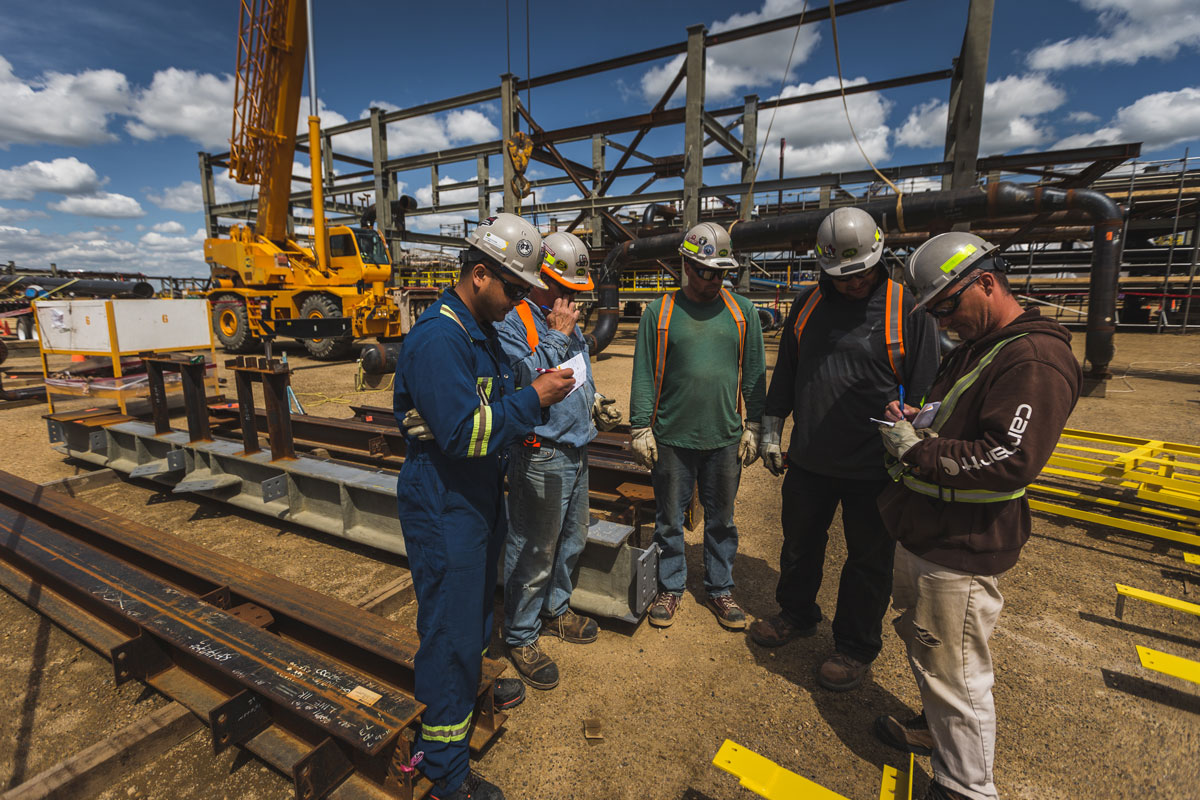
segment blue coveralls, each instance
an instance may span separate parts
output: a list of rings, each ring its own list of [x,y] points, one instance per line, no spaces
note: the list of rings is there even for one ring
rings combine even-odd
[[[507,448],[544,421],[537,394],[533,389],[515,390],[514,373],[491,324],[479,325],[451,288],[422,314],[405,339],[394,382],[394,412],[398,422],[414,406],[426,421],[435,439],[423,442],[406,435],[408,450],[397,484],[398,509],[418,603],[417,627],[421,642],[415,658],[415,698],[427,706],[414,751],[424,751],[423,773],[453,792],[468,775],[468,734],[481,672],[481,658],[491,639],[497,563],[507,528],[503,491]]]

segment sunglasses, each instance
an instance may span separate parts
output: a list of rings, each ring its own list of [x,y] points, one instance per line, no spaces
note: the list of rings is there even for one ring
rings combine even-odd
[[[497,280],[502,284],[505,295],[514,302],[519,302],[528,297],[532,289],[530,285],[522,283],[514,283],[509,281],[504,278],[502,272],[488,264],[484,264],[485,268],[496,277]]]
[[[926,307],[927,313],[934,317],[939,319],[947,317],[955,313],[961,304],[961,297],[965,291],[985,273],[980,271],[972,277],[958,290],[949,296],[935,304],[930,305]]]
[[[704,281],[711,281],[716,279],[725,277],[728,270],[702,267],[693,265],[689,265],[690,269],[694,272],[697,277]]]

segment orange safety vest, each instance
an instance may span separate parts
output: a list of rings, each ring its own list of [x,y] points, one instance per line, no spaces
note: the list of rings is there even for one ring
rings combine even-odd
[[[887,289],[885,319],[885,342],[890,366],[899,383],[903,385],[903,362],[905,351],[903,336],[903,299],[904,287],[899,283],[887,278]],[[794,327],[794,334],[798,346],[803,331],[815,308],[821,300],[821,292],[819,284],[809,295],[798,313]]]
[[[657,341],[654,373],[655,403],[651,423],[652,427],[657,416],[665,367],[668,338],[668,331],[677,292],[681,290],[664,295],[657,321]],[[738,401],[738,413],[742,413],[742,364],[746,334],[746,321],[743,312],[731,293],[723,287],[721,297],[734,319],[738,332],[738,377],[737,381]]]
[[[526,333],[526,338],[531,351],[534,351],[539,344],[540,338],[536,327],[531,305],[528,300],[523,300],[517,307],[517,312],[525,327]]]

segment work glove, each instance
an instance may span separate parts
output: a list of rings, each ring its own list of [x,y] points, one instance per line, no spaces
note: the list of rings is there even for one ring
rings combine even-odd
[[[738,447],[738,456],[744,467],[750,466],[759,456],[759,450],[761,423],[746,421]]]
[[[781,476],[787,467],[781,447],[781,437],[784,419],[780,417],[764,416],[762,420],[762,427],[760,441],[760,452],[764,465],[774,476]]]
[[[922,440],[909,421],[901,421],[890,425],[879,424],[879,429],[885,448],[897,459],[902,461],[905,453]]]
[[[653,469],[657,459],[657,446],[651,428],[645,427],[632,429],[632,446],[637,460],[649,469]]]
[[[592,407],[592,415],[594,423],[600,431],[610,431],[622,422],[622,413],[618,410],[610,407],[616,403],[615,399],[608,398],[596,391]]]
[[[403,423],[404,431],[412,437],[422,441],[431,441],[434,437],[426,421],[414,407],[404,414]]]

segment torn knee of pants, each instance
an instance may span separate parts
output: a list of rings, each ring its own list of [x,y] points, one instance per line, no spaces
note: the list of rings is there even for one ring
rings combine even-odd
[[[914,636],[916,641],[928,647],[940,647],[941,643],[939,639],[926,629],[918,624],[914,623],[913,626]]]

